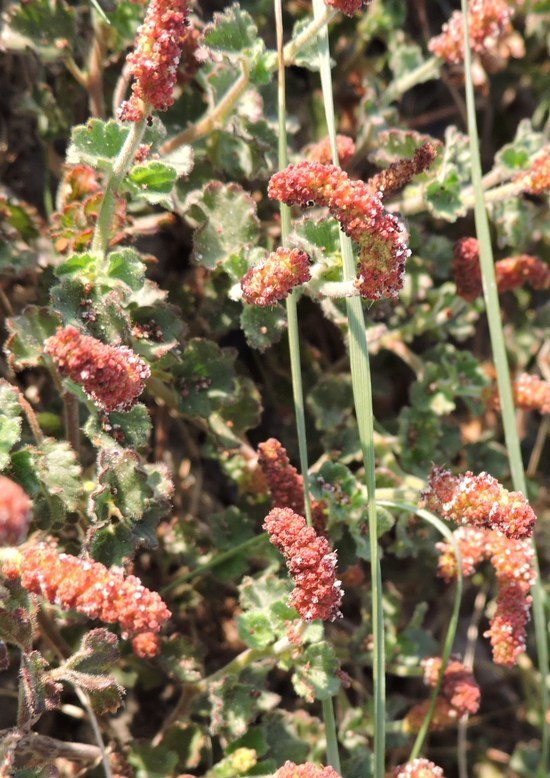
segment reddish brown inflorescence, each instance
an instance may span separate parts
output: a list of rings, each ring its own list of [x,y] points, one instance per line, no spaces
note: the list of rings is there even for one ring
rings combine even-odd
[[[536,410],[543,414],[550,414],[550,382],[544,380],[536,375],[524,374],[520,374],[513,383],[512,387],[514,403],[517,407],[526,410]]]
[[[245,302],[262,307],[273,305],[277,302],[286,298],[294,287],[306,282],[311,278],[308,262],[308,256],[304,251],[279,247],[275,252],[271,252],[263,261],[249,269],[241,281],[241,288]]]
[[[308,160],[318,162],[324,164],[332,164],[332,153],[331,149],[330,138],[327,137],[317,143],[310,146],[306,149],[306,153]],[[355,152],[355,146],[354,142],[350,137],[338,134],[336,137],[336,142],[339,164],[344,167],[352,158]]]
[[[393,163],[387,168],[379,172],[369,179],[368,184],[373,190],[377,191],[381,198],[385,198],[398,191],[408,184],[415,176],[429,168],[435,159],[437,152],[436,148],[431,142],[425,142],[415,150],[413,157],[410,159],[401,159]]]
[[[93,337],[82,334],[73,326],[58,329],[57,333],[46,340],[44,350],[52,359],[61,373],[82,386],[87,395],[104,411],[127,410],[133,406],[144,388],[145,382],[150,377],[150,369],[146,363],[128,347],[115,347],[107,345]]]
[[[507,666],[514,666],[519,655],[524,652],[526,643],[526,625],[529,619],[529,612],[532,599],[529,593],[535,579],[532,547],[528,540],[510,540],[499,533],[488,529],[481,529],[470,527],[462,527],[455,531],[454,536],[461,554],[463,575],[472,575],[475,566],[484,560],[489,560],[495,571],[498,585],[498,594],[495,613],[490,622],[490,628],[484,635],[490,638],[495,663]],[[438,543],[437,547],[440,553],[438,574],[447,581],[454,580],[457,574],[456,558],[450,543]]]
[[[533,195],[540,195],[550,190],[550,146],[546,146],[543,150],[534,160],[531,167],[527,172],[519,174],[515,180],[522,181],[523,187],[523,191]]]
[[[471,50],[479,56],[492,55],[497,47],[500,40],[511,32],[510,22],[514,12],[508,3],[504,0],[470,0],[468,7],[468,26]],[[449,20],[443,27],[440,35],[431,39],[428,45],[430,51],[449,64],[461,64],[464,59],[464,17],[460,11],[455,11]]]
[[[133,575],[125,575],[120,571],[110,570],[100,563],[87,559],[71,556],[45,544],[23,547],[17,554],[2,563],[2,574],[9,580],[20,578],[23,588],[66,610],[73,609],[92,619],[98,619],[106,623],[119,623],[124,638],[140,636],[137,644],[140,655],[144,656],[147,650],[153,651],[148,656],[158,653],[158,643],[152,638],[172,615],[158,593],[149,590]]]
[[[371,0],[325,0],[326,4],[333,7],[348,16],[353,16],[356,12],[360,10],[363,5],[368,5]]]
[[[19,485],[5,476],[0,476],[0,546],[16,545],[22,542],[26,537],[31,517],[31,500]]]
[[[341,616],[340,609],[342,594],[340,582],[336,578],[336,553],[331,551],[327,539],[318,535],[313,528],[308,527],[304,518],[289,508],[274,508],[265,519],[263,526],[271,541],[285,557],[289,572],[296,586],[289,599],[289,605],[295,608],[303,619],[307,621],[318,619],[332,621]]]
[[[424,758],[418,758],[414,760],[398,766],[394,768],[391,774],[391,778],[445,778],[442,768],[438,767],[432,762]]]
[[[476,299],[482,292],[482,281],[479,257],[479,244],[476,238],[470,237],[465,237],[455,242],[453,249],[453,256],[451,268],[456,287],[457,294],[465,300],[470,302]]]
[[[176,82],[182,47],[186,39],[188,19],[188,9],[186,0],[151,0],[143,24],[139,27],[134,50],[126,59],[133,79],[132,96],[120,106],[119,118],[124,121],[139,121],[151,107],[159,111],[167,110],[173,103],[173,89]]]
[[[457,522],[500,531],[509,539],[531,538],[536,517],[526,498],[519,492],[509,492],[494,477],[484,472],[476,476],[470,472],[457,476],[442,468],[434,466],[428,480],[428,487],[422,495],[427,507],[443,518]]]
[[[361,295],[367,299],[376,300],[382,297],[396,297],[403,283],[405,261],[410,254],[406,241],[408,235],[396,216],[385,211],[379,194],[364,182],[351,180],[347,174],[336,166],[303,161],[273,175],[269,184],[268,192],[271,197],[289,205],[295,204],[306,206],[315,204],[327,207],[333,217],[339,221],[343,230],[359,246],[359,258],[355,283]]]
[[[340,774],[335,771],[332,767],[328,767],[317,766],[309,762],[298,765],[288,760],[283,766],[278,769],[273,778],[341,778]]]

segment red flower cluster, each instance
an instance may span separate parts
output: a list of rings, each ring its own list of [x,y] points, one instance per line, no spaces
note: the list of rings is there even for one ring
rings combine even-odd
[[[304,620],[309,621],[319,619],[332,621],[341,616],[339,608],[341,603],[342,594],[340,581],[336,580],[336,553],[331,552],[327,539],[318,535],[313,528],[308,527],[304,518],[289,508],[273,508],[265,519],[263,528],[270,535],[270,540],[286,558],[287,567],[296,586],[289,599],[289,605],[295,608]]]
[[[44,351],[51,357],[61,373],[82,386],[87,395],[101,408],[108,412],[126,410],[132,407],[143,390],[146,381],[150,375],[150,369],[146,363],[128,347],[115,347],[107,345],[93,337],[81,334],[73,325],[58,329],[56,334],[45,341]]]
[[[322,164],[332,164],[332,155],[330,139],[327,137],[317,143],[310,146],[306,149],[306,155],[308,160],[318,162]],[[339,164],[344,167],[351,159],[355,152],[355,145],[352,139],[348,136],[338,134],[336,137],[336,142]]]
[[[289,508],[297,514],[303,515],[305,510],[303,478],[290,463],[286,450],[278,440],[273,437],[258,445],[258,463],[265,478],[271,495],[273,507],[282,508]],[[325,526],[325,502],[318,500],[312,500],[312,515],[313,525],[318,534],[322,534]]]
[[[507,538],[514,539],[527,538],[531,536],[536,519],[535,515],[526,498],[519,492],[509,492],[495,478],[484,472],[476,476],[469,471],[458,477],[443,468],[434,466],[428,480],[428,487],[422,494],[426,507],[446,519],[461,523],[501,531]]]
[[[31,500],[19,485],[5,476],[0,476],[0,546],[16,545],[25,539],[31,518]]]
[[[534,289],[544,289],[550,287],[550,270],[546,264],[537,258],[529,255],[520,255],[498,260],[495,264],[495,273],[498,291],[502,293],[518,288],[527,283]],[[482,285],[481,272],[479,261],[479,244],[476,238],[469,237],[460,239],[455,243],[453,251],[452,271],[457,289],[457,294],[467,301],[474,301],[482,292]]]
[[[470,0],[469,4],[468,21],[470,44],[473,52],[481,56],[492,54],[496,48],[501,39],[511,32],[510,21],[514,12],[505,0]],[[443,27],[440,35],[431,39],[428,45],[429,50],[449,64],[461,64],[464,59],[464,18],[461,12],[455,11],[449,20]]]
[[[542,414],[546,414],[550,413],[550,382],[544,380],[538,376],[525,373],[518,376],[512,383],[512,389],[514,404],[517,408],[531,411],[534,410],[538,411]],[[488,400],[489,406],[500,411],[500,400],[496,386],[490,392]]]
[[[241,288],[245,302],[262,307],[273,305],[278,301],[286,298],[293,288],[308,281],[311,277],[308,262],[308,256],[304,251],[279,247],[275,252],[271,252],[263,261],[249,269],[241,281]]]
[[[359,259],[355,284],[361,295],[367,299],[376,300],[382,297],[396,297],[402,286],[405,262],[410,253],[406,243],[407,233],[397,217],[385,211],[379,194],[364,182],[351,180],[347,174],[338,167],[314,162],[303,161],[273,175],[269,183],[268,192],[271,197],[289,205],[296,204],[303,206],[316,205],[328,207],[331,215],[339,221],[343,230],[359,247]]]
[[[395,767],[391,774],[391,778],[445,778],[442,768],[438,767],[432,762],[424,758],[418,758],[410,762]]]
[[[468,527],[461,527],[453,533],[461,553],[463,575],[472,575],[475,565],[484,560],[489,560],[495,571],[498,585],[498,594],[495,613],[490,622],[490,628],[484,635],[490,638],[495,663],[512,667],[521,653],[525,650],[526,638],[525,627],[529,619],[529,610],[532,600],[529,591],[535,580],[532,546],[525,540],[512,541],[491,530]],[[456,559],[451,544],[440,543],[436,545],[440,553],[438,574],[447,581],[456,579],[457,571]]]
[[[317,766],[310,762],[298,765],[288,760],[282,767],[278,769],[273,778],[341,778],[340,774],[335,771],[331,766],[323,767]]]
[[[326,4],[333,7],[348,16],[353,16],[356,12],[360,10],[363,5],[368,5],[371,0],[325,0]]]
[[[426,142],[416,148],[412,159],[401,159],[392,164],[369,179],[368,184],[372,189],[378,192],[381,198],[385,198],[401,189],[412,180],[412,178],[430,167],[436,157],[437,151],[435,146],[431,142]]]
[[[547,192],[550,188],[550,146],[547,146],[538,157],[534,160],[530,169],[525,173],[520,174],[516,180],[522,181],[524,191],[530,194],[537,195]]]
[[[131,98],[122,104],[119,110],[119,118],[123,121],[138,121],[145,115],[150,106],[161,111],[167,110],[173,103],[173,88],[176,82],[179,61],[186,34],[188,9],[186,0],[151,0],[143,24],[139,27],[134,50],[126,59],[134,80]]]
[[[151,639],[151,633],[156,634],[170,617],[170,612],[158,593],[148,590],[137,577],[107,568],[100,563],[62,553],[46,544],[23,547],[18,554],[2,563],[2,573],[9,581],[20,577],[23,588],[32,593],[41,595],[51,603],[67,610],[74,609],[92,619],[98,619],[106,623],[119,623],[124,638],[140,636],[137,646],[141,656],[158,654],[158,643]],[[147,649],[153,653],[146,654]]]

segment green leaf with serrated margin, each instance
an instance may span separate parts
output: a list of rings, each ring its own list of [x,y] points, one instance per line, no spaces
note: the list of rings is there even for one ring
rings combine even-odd
[[[20,440],[22,423],[21,416],[21,408],[19,404],[18,395],[17,391],[4,379],[0,379],[0,471],[6,468],[10,459],[9,453],[15,444]]]
[[[178,176],[175,168],[155,160],[151,160],[134,166],[130,171],[128,175],[129,180],[134,186],[133,191],[139,196],[145,199],[152,204],[157,204],[165,200],[167,195],[171,193]]]
[[[141,743],[134,742],[128,757],[128,761],[135,769],[135,778],[166,778],[166,776],[174,775],[178,761],[178,755],[176,751],[170,750],[162,743],[159,745],[154,745],[145,742]]]
[[[134,250],[128,247],[123,247],[110,252],[107,257],[107,269],[104,277],[101,277],[100,282],[116,288],[117,283],[122,283],[128,287],[133,291],[138,291],[143,285],[145,274],[145,267],[138,253]]]
[[[45,60],[55,60],[64,58],[72,46],[75,34],[75,11],[65,2],[61,0],[53,4],[46,0],[35,0],[31,3],[19,4],[16,13],[11,16],[10,24],[15,30],[29,39],[28,45],[37,49]]]
[[[504,145],[495,155],[495,166],[502,168],[503,170],[517,172],[528,169],[534,156],[545,146],[545,138],[544,134],[534,130],[530,119],[522,119],[518,125],[514,139],[512,143]]]
[[[73,128],[71,135],[71,141],[67,153],[67,164],[73,164],[84,163],[103,170],[110,170],[113,162],[119,153],[130,129],[113,120],[105,122],[96,118],[92,118],[84,125],[78,125]]]
[[[333,647],[324,642],[309,645],[300,656],[292,677],[293,686],[297,694],[308,701],[319,700],[324,700],[336,695],[340,687],[340,681],[337,675],[339,665]]]
[[[191,206],[184,216],[196,229],[193,238],[193,259],[206,268],[213,269],[228,257],[238,252],[243,246],[256,244],[259,236],[256,206],[252,198],[236,183],[227,184],[217,181],[211,181],[191,199]]]
[[[101,417],[95,414],[90,415],[83,429],[96,448],[109,448],[116,444],[123,447],[137,450],[147,446],[151,429],[151,420],[146,407],[141,404],[136,404],[129,412],[112,412]]]
[[[287,321],[285,309],[282,305],[278,303],[272,306],[262,307],[244,304],[240,319],[242,329],[249,345],[253,348],[263,352],[272,345],[280,340],[287,327]]]
[[[6,343],[9,364],[15,369],[38,366],[42,362],[44,342],[47,338],[54,334],[61,323],[59,315],[44,307],[28,306],[22,315],[7,320],[7,325],[10,335]]]
[[[231,403],[236,389],[234,368],[235,354],[232,350],[222,349],[213,342],[198,338],[189,341],[183,353],[180,363],[174,366],[173,371],[181,398],[180,407],[183,412],[190,415],[208,418],[211,413],[227,403]]]

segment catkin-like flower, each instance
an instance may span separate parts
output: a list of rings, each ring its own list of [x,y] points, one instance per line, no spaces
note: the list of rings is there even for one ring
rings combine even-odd
[[[480,56],[491,55],[497,47],[500,40],[511,32],[510,20],[515,12],[505,0],[470,0],[468,7],[468,25],[470,44],[473,52]],[[440,35],[431,39],[428,45],[429,50],[449,64],[461,64],[464,59],[464,17],[461,12],[455,11],[449,20],[443,27]]]
[[[133,406],[144,388],[145,382],[150,377],[150,368],[138,355],[129,348],[123,346],[115,347],[105,344],[91,336],[83,335],[73,326],[58,329],[57,333],[46,340],[44,350],[52,359],[62,374],[82,386],[87,395],[102,409],[108,412],[118,410],[127,410]]]
[[[306,148],[306,155],[308,160],[318,162],[324,164],[332,164],[332,156],[330,138],[327,137],[317,143]],[[336,137],[336,142],[339,164],[344,167],[351,159],[355,152],[355,145],[353,140],[348,136],[338,134]]]
[[[412,180],[412,178],[430,167],[436,157],[437,151],[435,146],[429,142],[425,142],[415,150],[413,157],[410,159],[401,159],[392,164],[369,179],[368,184],[371,188],[378,192],[382,198],[388,197],[390,195],[401,189]]]
[[[445,778],[442,768],[438,767],[432,762],[424,758],[418,758],[414,760],[398,766],[394,768],[391,774],[391,778]]]
[[[434,466],[428,480],[428,487],[422,495],[427,507],[443,518],[464,524],[498,530],[510,539],[521,539],[531,536],[536,519],[535,515],[526,498],[519,492],[509,492],[495,478],[484,472],[476,476],[469,471],[458,477],[443,468]]]
[[[348,16],[353,16],[356,12],[360,10],[363,5],[368,5],[371,0],[325,0],[326,4],[333,7]]]
[[[407,237],[406,231],[396,216],[385,211],[379,194],[364,182],[350,179],[348,175],[338,167],[314,162],[303,161],[273,175],[268,186],[269,196],[289,205],[297,204],[303,207],[316,204],[328,208],[332,216],[339,221],[343,230],[359,247],[359,258],[355,283],[361,295],[367,299],[376,300],[382,297],[395,298],[402,286],[405,262],[410,254],[406,241]]]
[[[544,380],[538,376],[525,373],[518,376],[512,383],[512,394],[515,407],[525,410],[531,411],[535,410],[543,414],[550,414],[550,382]],[[489,390],[488,406],[496,410],[500,410],[500,400],[496,386]]]
[[[534,289],[544,289],[550,287],[550,270],[546,264],[537,258],[529,255],[523,254],[502,259],[495,262],[495,274],[498,292],[503,293],[528,284]],[[468,237],[459,240],[454,244],[452,266],[452,271],[457,289],[457,294],[467,301],[472,301],[482,294],[482,281],[479,257],[479,244],[476,238]]]
[[[515,180],[520,181],[523,185],[523,191],[533,195],[540,195],[550,190],[550,146],[546,146],[540,154],[534,160],[531,167],[527,172],[519,174]]]
[[[144,116],[150,106],[159,111],[167,110],[173,103],[173,89],[176,82],[178,67],[185,38],[188,21],[188,10],[186,0],[151,0],[143,24],[139,27],[134,50],[127,58],[127,63],[134,80],[131,97],[120,106],[119,117],[122,121],[138,121]]]
[[[271,494],[273,507],[289,508],[296,513],[302,514],[304,510],[304,502],[303,479],[294,466],[290,462],[286,450],[276,438],[271,438],[258,445],[258,463],[264,475]]]
[[[286,298],[294,287],[306,282],[311,278],[307,254],[302,250],[279,247],[275,252],[271,252],[264,260],[249,269],[241,281],[241,288],[245,302],[262,307],[273,305],[278,301]]]
[[[463,663],[454,658],[446,665],[443,676],[439,694],[446,699],[459,717],[467,713],[472,714],[478,712],[480,699],[480,689],[471,671],[466,668]],[[436,686],[441,666],[441,657],[431,657],[422,660],[424,671],[424,683],[432,688]]]
[[[124,638],[146,635],[138,641],[140,655],[144,656],[148,645],[152,655],[158,652],[158,645],[151,637],[151,633],[156,634],[170,617],[170,612],[158,593],[148,590],[135,575],[125,575],[120,571],[110,570],[101,563],[63,553],[45,544],[23,547],[18,554],[12,556],[2,564],[2,574],[9,580],[20,578],[21,584],[28,592],[39,595],[65,610],[73,609],[92,619],[98,619],[106,623],[119,623]]]
[[[5,476],[0,476],[0,546],[6,546],[15,545],[22,542],[26,537],[31,517],[31,500],[19,485]]]
[[[490,626],[484,637],[490,638],[495,663],[512,667],[516,662],[519,655],[525,650],[526,640],[526,625],[529,620],[532,600],[529,591],[535,580],[535,573],[533,561],[533,550],[528,540],[510,540],[498,532],[470,527],[461,527],[454,534],[462,557],[463,565],[462,571],[464,575],[471,575],[476,564],[483,560],[489,560],[495,572],[498,586],[498,593],[495,612],[490,621]],[[448,581],[456,578],[457,571],[456,562],[451,544],[438,542],[437,547],[440,553],[438,574]]]
[[[328,766],[327,767],[317,766],[309,762],[298,765],[288,760],[283,766],[278,769],[273,778],[341,778],[340,774],[335,771],[332,767]]]
[[[289,572],[296,586],[289,599],[289,605],[295,608],[305,621],[316,619],[332,621],[341,616],[340,609],[342,594],[340,581],[336,579],[336,552],[331,552],[327,539],[318,535],[313,528],[308,527],[304,518],[288,508],[273,508],[265,519],[263,527],[270,537],[271,543],[277,547],[285,557]]]

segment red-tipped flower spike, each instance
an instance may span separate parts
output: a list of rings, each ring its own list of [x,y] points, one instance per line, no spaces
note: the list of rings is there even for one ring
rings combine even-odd
[[[128,347],[115,347],[107,345],[93,337],[81,334],[73,325],[58,330],[56,334],[46,340],[44,350],[52,359],[62,374],[82,386],[87,395],[104,411],[127,410],[133,406],[144,388],[145,382],[150,377],[150,369],[146,363]]]
[[[273,507],[288,508],[297,513],[302,515],[304,508],[303,478],[291,464],[285,449],[277,439],[271,438],[258,445],[258,463],[266,479],[271,495]]]
[[[293,288],[310,280],[311,276],[308,264],[308,256],[304,251],[279,247],[275,252],[271,252],[263,261],[249,269],[241,281],[241,288],[245,302],[262,307],[273,305],[278,301],[286,298]]]
[[[511,29],[510,21],[514,12],[505,0],[469,0],[468,19],[470,43],[473,52],[481,56],[492,53],[502,37],[510,33]],[[449,64],[461,64],[464,59],[464,18],[462,12],[456,11],[443,27],[440,35],[431,39],[428,45],[429,50]]]
[[[273,778],[341,778],[340,774],[335,771],[332,767],[325,767],[317,766],[309,762],[298,765],[288,760],[283,766],[278,769]]]
[[[495,613],[490,622],[490,629],[484,634],[491,639],[494,663],[512,667],[516,662],[519,655],[525,650],[526,638],[526,626],[530,616],[529,612],[532,599],[529,592],[535,580],[535,572],[533,562],[533,550],[528,540],[509,540],[500,533],[486,529],[482,530],[470,527],[461,527],[454,534],[463,558],[463,575],[472,575],[473,565],[484,559],[489,559],[495,571],[499,590]],[[437,547],[441,554],[438,573],[448,581],[456,577],[456,564],[451,544],[439,543]]]
[[[127,60],[134,81],[130,99],[122,104],[119,111],[119,118],[123,121],[138,121],[144,116],[150,106],[159,111],[167,110],[173,103],[173,89],[176,82],[179,61],[186,34],[188,9],[186,0],[151,0],[143,23],[138,30],[134,51],[128,55]]]
[[[391,774],[391,778],[445,778],[442,768],[438,767],[432,762],[424,758],[418,758],[414,760],[398,766],[394,768]]]
[[[480,689],[471,671],[466,668],[460,661],[454,659],[449,662],[445,668],[440,689],[440,693],[449,703],[458,717],[468,713],[473,714],[478,711],[480,699]],[[424,671],[424,682],[432,688],[436,686],[441,666],[441,657],[432,657],[422,660]]]
[[[333,7],[348,16],[353,16],[356,12],[360,10],[363,5],[368,5],[371,0],[325,0],[326,4]]]
[[[137,577],[107,568],[100,563],[63,553],[45,544],[23,547],[18,554],[2,563],[2,573],[9,581],[20,577],[23,588],[30,592],[41,596],[65,610],[73,609],[92,619],[98,619],[106,623],[119,623],[124,638],[146,635],[138,644],[143,657],[146,645],[156,654],[158,650],[158,644],[151,640],[150,633],[157,633],[172,615],[159,595],[147,589]]]
[[[306,149],[306,153],[308,160],[318,162],[324,164],[332,164],[332,156],[330,138],[327,137]],[[355,152],[355,145],[353,141],[350,137],[338,134],[336,137],[336,142],[339,164],[344,167],[351,159]]]
[[[401,189],[412,180],[412,178],[430,167],[436,157],[437,151],[434,145],[430,142],[426,142],[415,150],[414,155],[412,159],[401,159],[373,176],[369,179],[368,184],[371,188],[378,192],[382,198],[388,197],[390,195]]]
[[[454,245],[453,250],[453,258],[451,267],[456,287],[457,294],[467,301],[474,301],[482,292],[482,285],[481,272],[479,260],[479,244],[476,238],[470,237],[459,239]]]
[[[535,195],[543,194],[550,189],[550,146],[547,146],[534,160],[531,167],[527,172],[519,174],[515,180],[520,180],[523,184],[523,191]]]
[[[519,539],[530,537],[537,518],[525,497],[519,492],[509,492],[495,478],[484,472],[475,477],[471,471],[457,477],[443,468],[434,466],[428,481],[428,488],[422,495],[428,509],[437,513],[443,518],[464,524],[470,524],[481,527],[498,530],[508,538]]]
[[[537,258],[529,255],[524,254],[499,260],[495,263],[495,271],[498,291],[501,293],[512,290],[527,284],[536,290],[545,289],[550,286],[550,268],[543,262]]]
[[[22,542],[26,537],[31,517],[31,500],[19,485],[5,476],[0,476],[0,546],[15,545]]]
[[[550,382],[544,380],[537,375],[521,374],[513,383],[512,387],[514,403],[516,407],[528,410],[537,410],[542,414],[550,414]]]
[[[339,221],[343,230],[359,246],[359,259],[355,284],[364,298],[375,300],[385,297],[396,297],[402,286],[405,262],[410,253],[406,243],[406,231],[395,215],[385,212],[380,196],[366,182],[352,181],[346,173],[336,166],[303,161],[273,175],[269,183],[268,192],[271,197],[289,205],[295,204],[306,206],[315,204],[327,207],[333,217]]]
[[[263,528],[269,535],[271,541],[285,557],[289,572],[295,584],[295,588],[289,599],[289,605],[295,608],[304,620],[309,621],[316,619],[332,621],[341,616],[340,609],[342,594],[340,581],[336,580],[336,552],[331,552],[327,539],[318,535],[313,528],[308,527],[304,518],[288,508],[274,508],[265,519]]]

